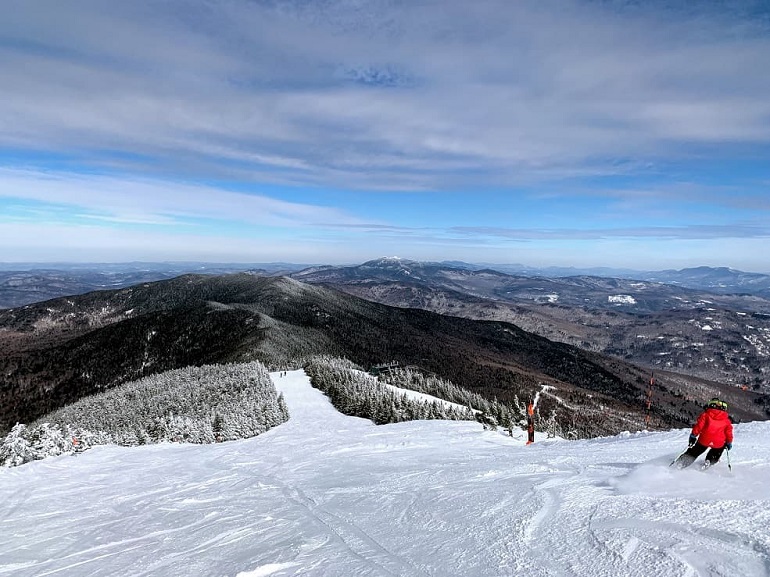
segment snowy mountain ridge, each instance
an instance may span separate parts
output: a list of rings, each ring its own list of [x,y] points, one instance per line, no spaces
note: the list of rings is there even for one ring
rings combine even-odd
[[[220,276],[190,275],[114,291],[96,292],[0,312],[0,373],[6,376],[6,386],[0,388],[0,435],[19,423],[29,423],[62,406],[98,392],[154,374],[193,365],[259,361],[274,368],[296,366],[297,360],[325,354],[348,359],[363,369],[394,361],[510,405],[517,398],[528,399],[544,383],[555,386],[583,411],[559,410],[558,419],[563,426],[577,423],[586,436],[613,434],[629,429],[624,420],[644,421],[642,400],[650,375],[648,369],[571,345],[551,341],[506,322],[484,322],[422,310],[393,307],[355,297],[333,289],[288,278],[241,274]],[[685,378],[658,380],[651,428],[684,427],[699,410],[701,401],[683,397],[682,391],[698,391],[697,398],[723,395],[733,408],[733,414],[742,420],[764,418],[764,407],[752,401],[758,396],[720,383],[690,385]],[[594,419],[590,415],[598,403],[611,406],[622,422]]]
[[[75,457],[63,456],[0,471],[0,516],[4,525],[4,539],[0,541],[0,576],[78,575],[283,577],[290,576],[443,576],[714,577],[760,577],[770,575],[770,449],[766,443],[770,422],[738,424],[730,471],[725,460],[709,471],[674,471],[667,466],[685,446],[688,430],[629,434],[586,441],[524,443],[524,433],[514,439],[471,422],[422,421],[380,426],[338,413],[301,371],[270,375],[289,406],[290,420],[253,439],[210,445],[164,444],[130,448],[100,446]]]
[[[748,288],[751,275],[725,269],[687,269],[671,275],[613,277],[580,275],[574,270],[570,276],[537,276],[505,269],[485,269],[408,261],[394,263],[377,260],[353,267],[331,267],[321,270],[296,272],[291,275],[310,283],[320,283],[368,300],[392,306],[427,310],[441,314],[473,319],[509,322],[545,338],[632,362],[638,366],[747,387],[768,395],[766,351],[770,343],[770,303],[758,280]],[[688,323],[692,320],[702,324],[711,318],[721,325],[703,340],[701,331]],[[769,282],[770,277],[757,275]],[[643,342],[636,337],[645,334]]]

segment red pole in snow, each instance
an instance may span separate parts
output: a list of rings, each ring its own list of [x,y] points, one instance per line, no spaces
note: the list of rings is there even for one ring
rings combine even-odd
[[[527,444],[534,443],[534,406],[533,401],[530,401],[527,407],[528,439]]]

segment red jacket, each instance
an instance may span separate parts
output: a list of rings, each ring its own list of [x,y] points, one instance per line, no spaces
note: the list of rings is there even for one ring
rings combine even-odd
[[[692,429],[692,434],[698,437],[698,443],[703,446],[718,448],[722,448],[727,442],[732,443],[733,439],[733,428],[727,412],[722,410],[712,408],[708,408],[699,416],[696,423]]]

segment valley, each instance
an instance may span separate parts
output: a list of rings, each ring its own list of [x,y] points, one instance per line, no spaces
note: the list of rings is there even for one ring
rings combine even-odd
[[[725,383],[766,394],[770,392],[770,300],[751,294],[720,294],[654,282],[600,277],[574,277],[552,278],[512,276],[491,270],[471,271],[408,261],[383,260],[354,267],[332,267],[320,270],[294,273],[294,277],[309,282],[324,284],[363,298],[394,306],[416,308],[473,319],[506,321],[549,339],[624,359],[657,372],[666,371]]]
[[[737,420],[765,419],[769,405],[766,365],[770,328],[765,299],[750,295],[719,295],[657,283],[593,277],[565,278],[516,277],[495,271],[464,269],[384,258],[354,267],[315,267],[273,276],[263,271],[222,274],[191,274],[109,290],[95,290],[0,311],[0,427],[6,431],[17,421],[27,422],[75,400],[148,375],[191,365],[259,360],[271,368],[296,367],[315,354],[344,357],[364,368],[393,361],[504,402],[530,398],[545,386],[554,386],[570,408],[558,407],[561,420],[572,425],[594,418],[597,408],[619,414],[642,427],[646,419],[644,401],[654,374],[651,427],[663,429],[688,424],[706,398],[717,395],[727,399]],[[607,423],[593,434],[616,434],[618,425]],[[543,411],[553,410],[559,403],[545,396]]]

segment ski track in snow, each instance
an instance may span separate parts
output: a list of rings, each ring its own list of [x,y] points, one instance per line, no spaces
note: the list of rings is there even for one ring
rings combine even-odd
[[[133,448],[98,447],[80,455],[53,458],[0,472],[0,576],[126,576],[331,577],[364,576],[442,577],[469,576],[586,577],[770,577],[769,450],[765,445],[770,422],[738,425],[731,474],[723,462],[709,472],[671,470],[667,465],[686,441],[688,431],[642,433],[589,441],[524,443],[523,437],[513,439],[470,422],[424,421],[382,426],[339,414],[319,391],[311,388],[303,371],[272,376],[288,403],[292,419],[255,439],[205,446],[167,444]]]

